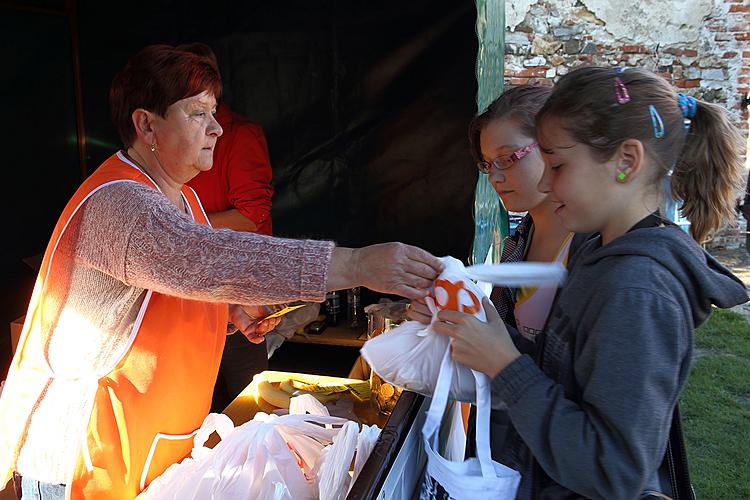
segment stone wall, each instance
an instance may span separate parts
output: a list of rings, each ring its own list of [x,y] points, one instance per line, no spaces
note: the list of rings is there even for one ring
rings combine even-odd
[[[748,136],[748,111],[746,101],[750,84],[750,0],[641,0],[625,3],[608,0],[520,0],[506,3],[505,74],[506,85],[531,82],[552,83],[575,67],[584,64],[645,67],[659,73],[682,92],[703,100],[724,105],[729,111],[733,122]],[[714,244],[732,246],[744,244],[745,221],[740,216],[735,224],[716,237]]]

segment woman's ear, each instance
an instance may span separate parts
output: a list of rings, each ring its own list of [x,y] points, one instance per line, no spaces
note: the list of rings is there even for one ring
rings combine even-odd
[[[617,156],[616,180],[621,183],[629,182],[638,176],[644,166],[645,152],[642,142],[636,139],[627,139],[622,143],[618,149]]]
[[[153,125],[154,119],[154,114],[142,108],[137,108],[131,115],[137,138],[149,146],[155,144],[155,137]]]

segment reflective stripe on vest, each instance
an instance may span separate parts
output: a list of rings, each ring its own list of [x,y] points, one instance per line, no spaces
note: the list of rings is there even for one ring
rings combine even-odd
[[[69,498],[132,498],[168,467],[188,455],[192,447],[192,436],[209,411],[212,393],[226,334],[227,306],[169,296],[147,291],[126,346],[109,367],[90,381],[81,380],[79,387],[91,393],[86,432],[82,438],[74,469],[69,476],[66,494]],[[9,478],[25,438],[25,434],[35,407],[56,374],[49,365],[41,346],[47,340],[44,325],[46,301],[55,302],[45,294],[47,279],[54,279],[55,250],[72,217],[93,193],[114,182],[137,182],[158,190],[155,183],[118,152],[105,162],[78,189],[62,212],[44,256],[19,342],[0,401],[0,480]],[[193,190],[184,185],[181,193],[195,221],[207,225],[208,220]]]

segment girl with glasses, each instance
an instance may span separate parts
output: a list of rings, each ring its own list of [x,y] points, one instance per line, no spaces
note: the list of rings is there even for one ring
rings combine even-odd
[[[522,85],[511,88],[499,97],[470,123],[469,138],[472,153],[482,174],[486,175],[508,211],[527,213],[512,235],[505,240],[501,260],[505,262],[531,261],[567,263],[572,234],[561,225],[555,211],[559,204],[546,192],[540,192],[537,187],[544,170],[544,163],[536,141],[535,115],[546,101],[551,92],[549,87]],[[503,320],[516,327],[524,338],[533,342],[538,332],[544,327],[557,288],[552,287],[511,289],[497,286],[493,291],[491,297]]]
[[[536,141],[535,116],[552,92],[548,87],[521,85],[510,88],[473,119],[469,127],[469,138],[472,154],[481,173],[488,176],[488,180],[500,197],[507,211],[527,212],[513,234],[505,239],[501,258],[502,262],[534,261],[567,263],[570,252],[585,236],[575,237],[562,226],[555,212],[559,204],[546,192],[540,192],[537,186],[542,177],[545,166]],[[545,324],[557,290],[551,287],[513,289],[505,287],[495,287],[490,297],[502,320],[521,333],[513,339],[522,351],[532,353],[535,348],[534,340]],[[495,405],[491,418],[491,433],[493,458],[497,459],[496,450],[502,449],[510,421],[504,405]],[[429,323],[431,315],[422,301],[414,301],[407,313],[410,318]],[[469,430],[472,435],[476,410],[472,407]],[[467,445],[471,447],[475,439],[467,439]]]

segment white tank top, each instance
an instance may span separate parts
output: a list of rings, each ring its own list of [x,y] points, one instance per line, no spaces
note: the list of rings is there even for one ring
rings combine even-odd
[[[558,287],[547,286],[536,288],[520,288],[517,293],[514,311],[518,331],[529,340],[534,341],[539,332],[543,329],[550,311]],[[554,261],[567,265],[568,257],[573,234],[571,232],[563,242]]]

